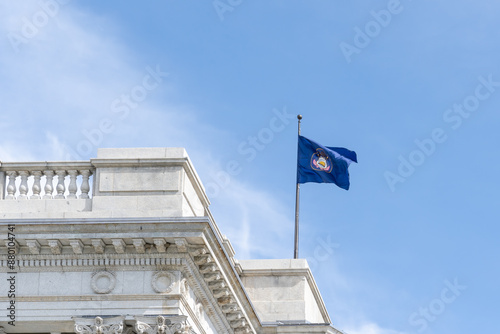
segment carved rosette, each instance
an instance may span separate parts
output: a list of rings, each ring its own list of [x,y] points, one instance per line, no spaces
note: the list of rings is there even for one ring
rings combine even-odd
[[[77,334],[122,334],[123,330],[123,323],[124,317],[118,317],[106,318],[96,317],[95,319],[81,318],[74,318],[75,324],[74,329]]]
[[[169,272],[165,271],[161,271],[155,273],[152,278],[152,282],[151,282],[153,290],[158,293],[169,293],[171,292],[176,281],[176,276],[173,274]]]
[[[111,292],[114,288],[116,284],[116,279],[114,274],[108,271],[99,271],[92,274],[91,282],[91,286],[94,292],[98,294],[107,294]]]

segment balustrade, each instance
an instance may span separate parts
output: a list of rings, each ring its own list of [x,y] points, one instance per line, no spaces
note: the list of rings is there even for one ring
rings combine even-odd
[[[63,163],[1,163],[0,172],[4,172],[5,195],[5,199],[33,200],[40,199],[86,199],[90,198],[91,180],[94,170],[93,166],[88,162],[73,162]],[[57,180],[56,186],[53,182]],[[54,176],[58,177],[54,181]]]

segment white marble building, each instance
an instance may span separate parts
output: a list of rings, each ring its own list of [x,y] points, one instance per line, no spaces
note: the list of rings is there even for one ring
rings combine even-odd
[[[221,233],[209,211],[209,200],[184,148],[148,148],[143,149],[98,149],[97,158],[87,161],[55,162],[12,162],[0,164],[0,232],[4,241],[0,248],[0,330],[9,333],[154,334],[277,333],[341,333],[333,327],[318,289],[305,260],[253,260],[237,261],[231,243]]]

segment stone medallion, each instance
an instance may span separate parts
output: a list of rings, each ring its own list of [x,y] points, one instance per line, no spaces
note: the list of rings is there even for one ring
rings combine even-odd
[[[114,275],[110,272],[106,271],[100,271],[93,273],[91,281],[91,286],[94,292],[100,294],[106,294],[111,292],[114,288],[116,284],[116,279]]]

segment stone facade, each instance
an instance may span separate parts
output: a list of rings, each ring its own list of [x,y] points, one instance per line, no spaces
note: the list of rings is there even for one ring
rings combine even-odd
[[[220,232],[209,210],[209,200],[184,148],[148,148],[144,149],[99,149],[97,157],[89,161],[0,163],[0,225],[5,242],[0,249],[0,308],[4,310],[0,323],[6,333],[150,334],[281,333],[341,333],[330,325],[330,319],[313,278],[305,260],[265,260],[237,261],[231,244]]]

